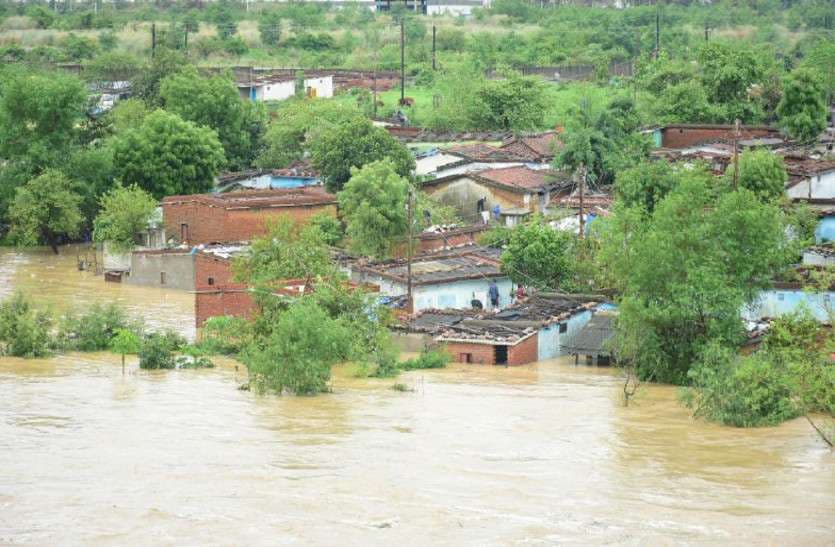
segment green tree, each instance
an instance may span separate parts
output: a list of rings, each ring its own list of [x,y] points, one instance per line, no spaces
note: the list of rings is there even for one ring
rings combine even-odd
[[[125,187],[119,185],[101,197],[100,204],[101,208],[94,224],[94,240],[98,242],[107,242],[113,245],[114,249],[128,251],[132,249],[135,244],[137,235],[148,229],[148,224],[157,207],[157,201],[149,194],[136,185]]]
[[[788,178],[782,157],[767,150],[749,150],[740,154],[738,162],[738,183],[741,188],[745,188],[752,191],[763,201],[775,201],[784,195],[784,187]],[[732,185],[734,166],[729,165],[725,173],[726,184]]]
[[[110,341],[110,348],[113,352],[121,355],[122,369],[124,373],[125,367],[125,358],[126,354],[135,354],[140,351],[141,343],[139,336],[130,330],[122,328],[117,330]]]
[[[42,357],[49,354],[51,342],[50,336],[51,322],[50,316],[42,311],[36,311],[31,304],[21,292],[16,292],[14,295],[0,302],[0,353],[18,357]]]
[[[19,245],[28,246],[44,243],[50,246],[54,253],[58,253],[57,247],[61,240],[78,236],[83,220],[80,209],[81,197],[73,191],[73,184],[62,172],[55,170],[49,170],[18,188],[9,212],[11,223],[10,235]]]
[[[322,233],[317,227],[312,225],[304,226],[297,225],[291,218],[281,217],[270,226],[267,235],[253,241],[249,252],[237,258],[232,264],[237,279],[241,282],[257,286],[267,286],[276,281],[298,278],[312,280],[318,277],[332,275],[334,271],[329,252]]]
[[[363,121],[361,115],[356,109],[336,102],[314,99],[308,99],[299,101],[290,99],[282,102],[264,137],[264,147],[255,164],[261,168],[283,168],[303,158],[305,154],[320,137],[343,124],[347,124],[353,121]]]
[[[141,125],[120,135],[113,144],[115,169],[118,178],[127,185],[136,184],[158,199],[168,195],[200,193],[207,191],[212,187],[214,178],[224,161],[223,149],[214,131],[184,120],[175,114],[157,110],[147,116]]]
[[[741,47],[716,41],[711,41],[699,50],[698,59],[701,72],[701,80],[711,102],[722,107],[724,121],[732,121],[737,118],[747,123],[755,121],[762,116],[761,105],[748,96],[753,85],[763,85],[769,63],[765,54],[756,51],[752,48]]]
[[[264,45],[271,46],[277,46],[279,42],[281,34],[281,16],[279,12],[275,11],[271,11],[262,15],[258,22],[258,28],[261,40]]]
[[[648,161],[618,173],[615,185],[616,196],[628,207],[641,207],[647,214],[652,214],[657,204],[676,186],[678,175],[675,168],[668,161]]]
[[[238,91],[232,80],[224,76],[202,78],[194,68],[181,71],[162,80],[160,87],[160,96],[166,109],[195,124],[208,127],[215,130],[222,145],[230,168],[239,170],[250,167],[259,149],[265,127],[266,117],[260,104],[248,101],[242,101]]]
[[[815,73],[808,70],[798,69],[786,78],[784,85],[783,97],[777,108],[780,125],[790,137],[802,143],[812,143],[827,126],[827,109],[825,101],[825,93],[819,76]]]
[[[480,128],[506,130],[518,132],[539,129],[543,124],[543,114],[546,108],[544,85],[538,78],[520,76],[518,73],[510,73],[504,79],[488,81],[482,88],[475,91],[474,101],[470,115],[474,126]]]
[[[716,113],[709,103],[705,90],[696,80],[673,85],[664,89],[654,103],[653,108],[655,115],[659,121],[670,123],[678,122],[689,123],[704,123],[714,121]]]
[[[118,135],[127,130],[135,128],[141,125],[149,112],[147,105],[141,99],[135,98],[130,98],[119,102],[106,114],[106,118],[111,126],[114,133]]]
[[[830,104],[835,100],[835,43],[830,39],[820,39],[807,53],[801,66],[804,68],[815,70],[823,76],[823,80],[827,95],[827,103]]]
[[[415,166],[415,160],[409,150],[383,129],[373,126],[369,120],[354,119],[320,135],[311,147],[311,157],[313,165],[321,174],[329,191],[338,192],[351,176],[351,167],[360,168],[368,163],[386,158],[390,159],[397,174],[406,177],[410,175]]]
[[[163,79],[184,69],[188,64],[186,58],[179,52],[166,48],[158,48],[149,65],[143,68],[140,74],[132,83],[134,97],[140,99],[146,104],[152,107],[162,106],[160,95],[160,86]]]
[[[340,208],[346,221],[346,230],[349,240],[349,248],[359,254],[381,258],[388,256],[392,247],[407,231],[406,199],[410,190],[408,181],[396,173],[394,162],[388,159],[367,163],[361,169],[353,168],[351,178],[338,195]]]
[[[548,226],[540,216],[518,227],[511,232],[509,240],[501,256],[502,271],[509,276],[514,283],[550,290],[558,289],[569,280],[571,273],[571,256],[572,236],[565,232],[555,230]]]
[[[135,77],[140,72],[142,67],[139,59],[130,53],[119,51],[112,51],[97,55],[91,60],[85,63],[85,78],[92,80],[97,80],[109,82],[114,81],[129,80]]]
[[[84,113],[87,97],[86,91],[78,78],[58,73],[41,73],[19,68],[15,68],[5,72],[0,80],[0,157],[15,163],[21,163],[36,171],[46,167],[56,165],[64,159],[70,147],[76,143],[78,127]]]
[[[622,291],[617,329],[617,348],[620,360],[634,364],[641,379],[681,384],[687,383],[687,373],[710,344],[732,348],[740,339],[742,328],[740,309],[768,285],[772,274],[788,262],[785,234],[779,210],[775,205],[762,202],[747,189],[715,195],[710,186],[710,174],[690,171],[656,207],[650,220],[632,216],[628,208],[620,209],[613,220],[604,220],[601,259]]]

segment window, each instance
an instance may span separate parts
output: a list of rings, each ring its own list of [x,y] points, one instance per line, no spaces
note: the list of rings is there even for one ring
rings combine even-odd
[[[160,283],[161,285],[165,285],[166,283],[166,272],[160,272]]]
[[[188,224],[184,223],[183,222],[180,226],[180,238],[181,242],[187,242],[189,237],[188,228]]]
[[[208,277],[208,279],[207,281],[209,286],[213,286],[215,283],[215,279],[212,277]]]
[[[567,332],[567,323],[560,323],[559,326],[559,333],[563,333]]]

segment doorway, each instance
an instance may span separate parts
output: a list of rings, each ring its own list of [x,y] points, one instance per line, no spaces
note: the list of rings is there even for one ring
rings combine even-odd
[[[494,350],[495,364],[500,365],[506,365],[508,361],[508,346],[496,345],[498,346],[494,346]]]

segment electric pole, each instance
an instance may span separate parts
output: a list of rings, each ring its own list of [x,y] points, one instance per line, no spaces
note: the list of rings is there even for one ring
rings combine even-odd
[[[581,164],[580,169],[579,192],[579,238],[583,240],[584,236],[585,221],[584,216],[584,191],[586,176],[586,168],[584,164]]]
[[[437,26],[433,25],[432,30],[432,68],[434,72],[436,69],[436,27]]]
[[[740,120],[737,118],[735,121],[735,127],[733,145],[733,160],[734,166],[733,177],[734,191],[738,190],[738,178],[739,174],[738,161],[738,142],[740,135]]]
[[[405,72],[404,63],[405,59],[404,54],[404,48],[405,44],[404,35],[404,18],[405,17],[401,16],[400,23],[400,65],[401,93],[400,104],[403,105],[405,97]]]
[[[409,187],[407,198],[407,214],[408,230],[407,253],[407,312],[411,314],[413,310],[412,277],[412,250],[413,228],[413,193],[411,187]]]
[[[152,58],[155,57],[156,43],[156,27],[155,23],[152,23],[151,27],[152,51]]]
[[[660,0],[656,0],[656,18],[655,41],[655,50],[654,55],[656,59],[660,53],[660,3],[659,5]]]

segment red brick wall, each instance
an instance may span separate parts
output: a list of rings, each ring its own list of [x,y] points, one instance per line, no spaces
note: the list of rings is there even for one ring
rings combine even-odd
[[[723,140],[732,141],[734,131],[732,127],[712,127],[701,128],[671,127],[663,129],[661,146],[667,148],[684,148],[708,142]],[[749,128],[741,127],[740,131],[741,139],[748,139],[756,137],[776,136],[779,132],[775,129],[765,128]]]
[[[538,360],[538,334],[534,334],[517,345],[509,347],[508,356],[508,365],[521,365],[531,363]]]
[[[228,316],[245,317],[250,315],[255,310],[255,304],[249,293],[244,289],[223,289],[199,292],[195,293],[195,310],[196,328],[201,328],[206,320],[212,317],[228,315]]]
[[[195,290],[217,290],[221,288],[244,288],[246,285],[233,283],[233,275],[231,261],[221,258],[201,253],[195,254]],[[214,283],[209,286],[209,277],[213,278]]]
[[[336,204],[311,205],[291,207],[281,207],[262,209],[235,209],[229,210],[219,207],[197,202],[182,203],[163,203],[164,222],[167,235],[179,241],[182,224],[188,224],[188,243],[194,245],[202,243],[246,241],[266,233],[266,221],[285,215],[291,217],[297,222],[304,222],[312,216],[323,212],[336,217]]]
[[[471,354],[471,363],[495,365],[495,349],[494,345],[460,342],[445,342],[445,351],[451,355],[454,362],[466,362],[463,354]],[[527,364],[537,361],[538,355],[538,335],[533,335],[516,345],[508,347],[508,365],[513,366]]]

